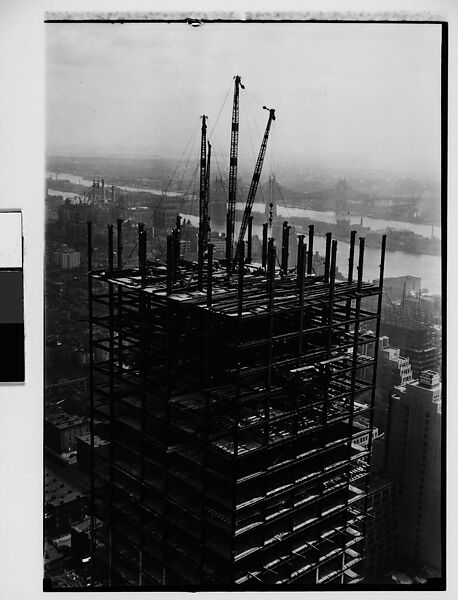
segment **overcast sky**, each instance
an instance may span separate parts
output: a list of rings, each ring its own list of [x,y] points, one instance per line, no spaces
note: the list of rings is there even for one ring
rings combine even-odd
[[[440,162],[440,26],[401,24],[206,24],[197,28],[182,24],[47,24],[47,143],[49,152],[140,153],[171,157],[180,156],[189,139],[197,149],[201,114],[208,114],[216,158],[229,152],[233,75],[240,74],[247,88],[241,91],[241,114],[240,149],[242,157],[257,154],[268,113],[262,110],[263,103],[276,109],[277,115],[269,148],[269,161],[289,160],[303,164],[310,162],[421,171],[438,175]]]

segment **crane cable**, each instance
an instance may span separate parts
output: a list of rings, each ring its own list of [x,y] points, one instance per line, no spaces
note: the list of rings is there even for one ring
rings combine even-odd
[[[161,197],[156,207],[156,208],[160,206],[164,197],[168,190],[176,173],[182,162],[184,156],[188,150],[191,142],[195,137],[197,127],[197,123],[184,149],[176,167],[173,172],[166,187],[165,192]],[[224,99],[222,103],[216,120],[214,124],[209,137],[211,136],[218,122],[229,94],[231,86],[229,86]],[[190,161],[190,152],[180,181],[180,185],[182,184]],[[183,198],[180,207],[179,211],[180,213],[186,198],[186,194],[183,194]],[[138,241],[129,256],[129,260],[138,246]],[[158,258],[162,257],[166,244],[165,244]],[[193,183],[195,184],[195,174]],[[197,167],[195,173],[197,172]]]
[[[198,128],[198,121],[188,140],[176,166],[167,184],[165,189],[158,202],[154,208],[159,208],[161,205],[163,200],[166,195],[174,177],[182,163],[186,152],[188,152],[186,162],[180,182],[180,186],[184,179],[190,160],[191,153],[190,152],[190,146],[191,142],[195,137],[196,131]],[[137,241],[127,259],[129,261],[133,254],[138,247],[138,241]],[[185,195],[183,195],[183,199],[180,206],[183,206]],[[153,216],[152,214],[148,222],[152,221]]]

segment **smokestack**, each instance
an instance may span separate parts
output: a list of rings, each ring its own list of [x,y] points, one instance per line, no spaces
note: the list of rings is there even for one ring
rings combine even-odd
[[[102,200],[105,204],[105,185],[104,178],[102,178]]]

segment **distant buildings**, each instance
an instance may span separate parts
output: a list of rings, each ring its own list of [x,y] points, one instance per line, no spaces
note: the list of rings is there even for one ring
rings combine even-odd
[[[53,254],[53,261],[55,265],[64,270],[79,269],[81,262],[81,253],[72,249],[65,245],[64,245],[61,250],[55,251]]]
[[[388,336],[393,346],[399,348],[401,354],[409,358],[414,378],[418,378],[423,370],[430,370],[441,371],[441,333],[434,325],[428,316],[399,306],[385,306],[382,316],[381,330],[382,334]]]
[[[389,298],[392,302],[397,301],[403,301],[413,293],[417,295],[421,288],[421,278],[409,275],[397,277],[389,277],[384,280],[384,295]],[[374,280],[375,286],[378,282],[378,280]]]
[[[379,370],[374,413],[374,425],[379,428],[382,432],[385,431],[387,414],[387,408],[389,404],[389,399],[393,391],[396,386],[404,386],[413,380],[412,369],[408,358],[401,356],[399,348],[393,348],[390,344],[390,339],[386,336],[380,337],[379,354]]]
[[[89,420],[84,417],[68,414],[63,411],[58,411],[53,414],[47,415],[45,422],[45,440],[46,446],[54,451],[58,454],[69,452],[76,450],[77,437],[89,431]]]

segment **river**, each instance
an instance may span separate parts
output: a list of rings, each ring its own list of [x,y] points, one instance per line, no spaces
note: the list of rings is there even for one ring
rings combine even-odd
[[[145,192],[160,195],[165,195],[170,197],[181,196],[182,192],[163,192],[157,189],[128,186],[113,184],[108,181],[105,181],[105,188],[108,195],[109,189],[113,185],[117,188],[122,190],[136,192]],[[92,187],[93,181],[85,179],[85,178],[71,174],[65,173],[58,173],[58,179],[62,180],[66,180],[78,185],[82,185],[88,187]],[[46,172],[46,177],[49,178],[53,174],[50,172]],[[73,193],[72,197],[76,195]]]
[[[400,230],[409,230],[425,237],[431,237],[432,231],[434,236],[439,239],[441,238],[441,228],[438,226],[392,220],[387,220],[369,217],[363,217],[363,225],[370,228],[375,231],[383,231],[389,228]],[[319,211],[306,208],[306,209],[288,207],[279,205],[277,209],[278,214],[284,218],[290,220],[294,217],[307,217],[319,221],[330,223],[337,223],[337,214],[333,211]],[[73,183],[90,187],[92,186],[93,181],[68,173],[58,173],[58,179],[67,180]],[[158,195],[163,195],[162,191],[157,189],[115,185],[114,186],[127,191],[140,192],[146,192]],[[347,214],[343,217],[350,219],[350,224],[359,224],[362,218],[355,214]],[[264,203],[254,203],[252,211],[257,212],[264,212],[265,208]],[[171,197],[183,194],[180,192],[166,192],[164,195]],[[240,210],[244,209],[244,203],[237,203],[236,208]],[[106,181],[106,188],[110,188],[112,184]],[[46,176],[51,177],[51,173],[47,171]],[[54,190],[51,195],[55,195]]]
[[[350,224],[359,224],[363,218],[363,226],[368,227],[375,231],[384,231],[388,228],[399,230],[409,230],[425,237],[431,237],[432,232],[436,238],[441,239],[441,228],[438,226],[434,226],[423,224],[390,220],[368,217],[364,217],[354,214],[346,214],[341,217],[350,220]],[[277,205],[277,214],[289,221],[295,217],[305,217],[328,223],[337,223],[337,214],[333,211],[320,211],[309,209],[293,208]],[[265,205],[262,203],[254,203],[253,208],[253,212],[265,212]],[[244,210],[244,203],[237,203],[236,208],[240,210]]]
[[[441,257],[436,255],[414,254],[397,251],[387,251],[385,262],[385,277],[396,277],[408,275],[420,277],[423,290],[436,295],[441,295]],[[379,278],[380,250],[376,248],[365,247],[365,252],[363,280],[370,281]],[[348,269],[349,243],[338,241],[337,266],[342,273],[346,276]],[[314,250],[325,256],[325,237],[314,235]],[[193,225],[198,226],[198,216],[183,214],[183,218],[190,221]],[[253,225],[253,233],[262,238],[262,226]],[[355,259],[357,263],[358,250],[356,249]],[[224,228],[215,228],[220,231]]]
[[[421,277],[423,288],[433,294],[441,294],[441,256],[418,254],[412,254],[399,251],[387,251],[386,256],[385,277],[394,277],[408,275]],[[364,217],[363,222],[364,226],[368,226],[375,231],[383,231],[388,227],[413,231],[428,238],[431,234],[431,226],[404,222]],[[296,217],[306,217],[329,223],[336,223],[336,213],[331,211],[318,211],[309,209],[289,208],[278,206],[277,211],[280,216],[289,219]],[[380,253],[378,249],[365,247],[365,265],[364,280],[378,279],[379,271]],[[339,240],[338,245],[337,265],[343,273],[347,273],[349,244]],[[92,181],[67,173],[59,173],[59,179],[68,180],[73,183],[92,187]],[[319,251],[323,256],[325,249],[325,237],[315,236],[314,249]],[[162,194],[161,190],[146,188],[139,188],[128,186],[115,186],[130,191],[142,191],[157,194]],[[72,198],[76,194],[69,192],[60,192],[56,190],[48,189],[50,195],[61,195],[65,198]],[[264,212],[265,208],[263,203],[254,203],[253,212]],[[198,216],[184,214],[183,217],[190,220],[193,225],[198,225]],[[361,216],[353,215],[348,215],[351,223],[360,223]],[[253,232],[261,237],[263,229],[259,226],[253,226]],[[434,236],[440,238],[440,227],[434,227]],[[245,207],[242,203],[237,203],[236,207],[241,210]],[[177,196],[175,192],[167,192],[166,196]],[[111,184],[107,183],[105,187],[109,188]],[[48,171],[47,178],[52,175]]]

